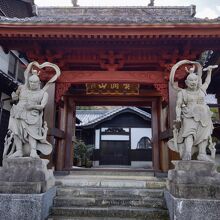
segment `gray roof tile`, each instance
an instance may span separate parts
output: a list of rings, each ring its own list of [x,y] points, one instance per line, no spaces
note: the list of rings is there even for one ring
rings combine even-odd
[[[150,119],[152,115],[136,107],[120,107],[109,110],[77,110],[76,113],[76,117],[82,122],[78,125],[84,127],[96,124],[108,118],[126,110],[130,110],[136,112],[141,115],[147,119]]]
[[[189,6],[185,7],[74,7],[43,7],[38,9],[38,16],[27,18],[20,19],[16,18],[12,18],[0,17],[0,23],[10,23],[37,24],[41,23],[46,24],[117,24],[144,24],[167,23],[207,23],[220,22],[220,18],[214,19],[200,19],[194,17],[195,11],[195,6]]]

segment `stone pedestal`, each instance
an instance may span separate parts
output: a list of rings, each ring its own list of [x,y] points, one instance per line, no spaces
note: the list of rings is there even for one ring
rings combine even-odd
[[[215,164],[210,162],[202,161],[171,161],[175,165],[175,169],[169,171],[168,174],[167,187],[168,191],[165,193],[165,197],[169,211],[171,220],[177,219],[180,220],[198,220],[203,219],[216,220],[220,219],[220,213],[219,209],[220,201],[220,173],[217,172]]]
[[[15,193],[22,194],[41,193],[45,192],[52,187],[53,187],[55,182],[52,170],[48,170],[47,167],[48,160],[41,159],[37,158],[23,157],[19,157],[21,158],[5,159],[3,161],[3,166],[0,170],[0,193]]]
[[[53,200],[56,194],[56,187],[52,187],[46,192],[38,194],[0,194],[0,219],[3,220],[46,220],[50,213],[50,210],[53,204]]]
[[[189,199],[179,198],[175,197],[167,191],[166,193],[165,191],[165,198],[168,210],[169,210],[169,214],[170,220],[219,220],[220,218],[220,200],[208,199]]]
[[[215,164],[210,162],[203,161],[199,161],[193,160],[195,161],[171,161],[175,165],[175,169],[169,170],[168,174],[167,187],[169,192],[174,196],[180,198],[191,198],[196,199],[194,198],[209,199],[220,199],[220,173],[217,172]]]
[[[47,167],[48,160],[44,160],[39,158],[21,157],[20,158],[6,159],[3,160],[3,167],[0,168],[0,219],[9,220],[30,220],[28,219],[41,220],[45,219],[48,217],[50,209],[53,203],[53,199],[56,194],[56,189],[54,185],[55,182],[52,170],[48,170]]]

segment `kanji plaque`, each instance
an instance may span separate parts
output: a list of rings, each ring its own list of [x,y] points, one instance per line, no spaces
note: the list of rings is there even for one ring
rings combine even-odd
[[[120,83],[88,83],[90,84],[86,84],[86,94],[89,95],[127,95],[139,95],[139,89],[140,85],[138,84]]]

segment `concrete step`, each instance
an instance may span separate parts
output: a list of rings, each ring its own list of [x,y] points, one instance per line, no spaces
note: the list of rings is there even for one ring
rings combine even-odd
[[[136,218],[134,219],[140,218],[152,220],[167,220],[169,219],[167,210],[151,208],[128,207],[116,207],[112,206],[112,207],[64,207],[53,207],[52,210],[52,215],[53,217],[57,216],[72,217],[110,217],[125,218],[125,219],[132,218]]]
[[[118,177],[110,178],[102,177],[86,176],[85,174],[85,177],[79,176],[56,177],[56,185],[70,186],[75,187],[96,187],[125,188],[165,188],[166,186],[166,182],[162,179],[151,177],[147,179],[143,179],[143,177],[139,178],[141,179],[133,178],[130,179]]]
[[[144,197],[149,198],[163,198],[163,190],[161,189],[138,189],[130,188],[126,189],[118,188],[99,188],[97,187],[93,188],[73,187],[58,187],[57,190],[57,196],[62,196],[81,197],[115,197],[113,196],[121,197],[125,197],[140,198]]]
[[[73,217],[57,216],[52,216],[47,219],[48,220],[155,220],[153,219],[148,219],[144,217],[136,218],[132,218],[124,217],[126,218],[120,217]],[[162,217],[160,220],[164,220]],[[167,219],[166,217],[165,220]]]
[[[54,201],[54,207],[71,207],[75,206],[86,207],[90,207],[94,206],[101,207],[122,206],[129,207],[135,207],[156,208],[165,208],[165,204],[163,199],[155,198],[141,198],[143,199],[138,198],[120,197],[116,197],[112,198],[106,197],[93,198],[89,197],[75,197],[75,198],[65,196],[67,197],[56,197]]]
[[[136,169],[128,168],[130,169],[116,168],[91,168],[87,169],[74,169],[70,171],[70,174],[73,175],[88,175],[97,176],[95,175],[102,176],[139,176],[154,176],[154,174],[153,170],[140,169]]]
[[[164,181],[165,179],[166,178],[152,176],[138,175],[119,175],[97,175],[99,174],[93,175],[89,175],[83,174],[85,175],[77,174],[79,175],[73,174],[70,174],[66,175],[55,175],[55,177],[57,180],[64,179],[103,179],[101,180],[107,179],[105,180],[110,179],[127,180],[138,180],[155,181]]]

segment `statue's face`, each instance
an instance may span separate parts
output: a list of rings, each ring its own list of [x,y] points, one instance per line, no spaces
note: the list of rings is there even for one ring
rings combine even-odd
[[[29,79],[29,86],[31,90],[38,90],[39,89],[40,81],[38,76],[34,75],[32,75]]]
[[[198,76],[195,74],[189,74],[186,80],[186,84],[188,87],[189,88],[193,90],[197,89],[198,85]]]

